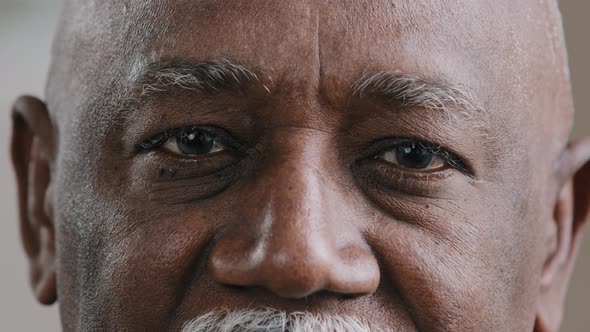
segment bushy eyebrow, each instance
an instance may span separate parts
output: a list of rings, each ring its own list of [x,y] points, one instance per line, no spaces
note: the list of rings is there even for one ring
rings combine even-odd
[[[441,81],[430,80],[396,71],[379,71],[372,74],[364,75],[352,85],[352,92],[353,96],[363,99],[370,97],[387,104],[404,107],[418,107],[433,110],[439,110],[455,118],[462,115],[472,119],[476,118],[481,121],[486,119],[487,113],[472,94],[468,92],[468,88]]]
[[[365,75],[353,83],[351,92],[353,96],[363,99],[370,97],[375,98],[387,104],[403,107],[417,107],[433,110],[443,111],[444,114],[456,119],[460,117],[477,120],[477,127],[488,128],[487,118],[488,114],[466,87],[442,81],[431,80],[407,74],[400,71],[388,71],[384,70]],[[254,84],[258,85],[270,93],[269,89],[261,83],[256,73],[251,69],[225,59],[195,62],[179,61],[158,62],[147,66],[135,82],[132,100],[148,97],[154,93],[166,91],[171,88],[180,88],[210,94],[214,94],[221,91],[237,93],[241,93]]]
[[[171,62],[163,64],[157,63],[148,66],[141,76],[136,81],[135,95],[144,96],[159,92],[165,91],[170,88],[178,88],[211,94],[221,91],[233,92],[237,93],[245,91],[253,82],[260,83],[256,74],[251,70],[241,65],[233,63],[225,59],[220,60],[211,60],[200,62]]]

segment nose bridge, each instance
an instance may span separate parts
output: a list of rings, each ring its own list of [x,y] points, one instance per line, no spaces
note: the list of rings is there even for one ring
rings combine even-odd
[[[268,207],[267,211],[272,222],[270,230],[275,238],[284,236],[296,242],[301,241],[300,245],[306,245],[310,237],[321,237],[324,241],[329,240],[322,236],[333,221],[331,217],[330,200],[336,199],[334,190],[332,190],[320,170],[311,161],[300,158],[303,160],[287,162],[271,177],[271,183],[268,188]]]
[[[330,216],[332,212],[330,199],[337,199],[330,196],[330,191],[321,174],[317,169],[304,162],[295,167],[284,169],[289,175],[270,189],[269,197],[268,218],[270,222],[265,239],[268,251],[273,257],[265,263],[282,267],[288,264],[295,268],[295,262],[310,265],[315,265],[316,269],[326,264],[321,260],[329,260],[331,256],[336,254],[335,250],[338,243],[333,237],[334,233],[330,232],[334,219]],[[316,273],[324,273],[318,269]]]
[[[260,179],[260,185],[265,187],[265,198],[266,205],[264,212],[263,240],[269,251],[273,252],[277,263],[293,256],[303,257],[302,253],[308,254],[310,258],[319,259],[329,253],[336,244],[329,231],[335,221],[331,214],[341,198],[328,175],[330,171],[322,156],[326,154],[326,144],[320,139],[316,139],[311,144],[310,133],[304,132],[301,140],[295,139],[286,140],[286,142],[297,142],[284,147],[285,152],[267,165],[268,169],[264,177]],[[309,142],[306,144],[295,144],[298,142]]]
[[[343,210],[348,208],[342,193],[327,175],[329,171],[323,164],[319,147],[315,146],[315,151],[291,150],[283,157],[273,160],[256,180],[256,191],[260,196],[248,198],[253,202],[252,206],[260,206],[253,214],[248,214],[251,219],[242,221],[249,224],[249,232],[235,232],[230,236],[220,239],[213,249],[210,260],[210,271],[218,281],[241,286],[262,286],[283,297],[299,298],[321,290],[345,293],[371,293],[377,286],[379,278],[378,264],[351,223],[342,217],[350,214]]]

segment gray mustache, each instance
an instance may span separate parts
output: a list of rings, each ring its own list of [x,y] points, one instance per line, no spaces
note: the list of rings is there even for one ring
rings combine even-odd
[[[394,331],[387,328],[372,326],[361,318],[352,316],[334,315],[314,314],[306,312],[287,312],[269,308],[263,309],[223,310],[215,310],[200,316],[186,323],[183,328],[183,332],[260,332],[312,332],[371,332],[375,331],[379,332]]]

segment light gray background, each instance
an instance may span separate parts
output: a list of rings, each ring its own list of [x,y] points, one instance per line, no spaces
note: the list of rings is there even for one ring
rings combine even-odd
[[[11,104],[17,95],[25,93],[43,97],[43,87],[49,60],[48,56],[51,38],[54,31],[59,10],[59,0],[0,0],[0,277],[0,331],[60,331],[57,306],[43,307],[35,302],[28,284],[27,264],[19,240],[15,196],[15,186],[8,156],[9,138],[11,133],[10,120],[10,112]],[[562,0],[561,5],[564,18],[574,87],[574,94],[577,111],[575,136],[590,135],[590,36],[590,25],[588,18],[590,11],[590,0]],[[567,303],[566,315],[562,332],[577,332],[590,331],[590,237],[587,237],[582,247]]]

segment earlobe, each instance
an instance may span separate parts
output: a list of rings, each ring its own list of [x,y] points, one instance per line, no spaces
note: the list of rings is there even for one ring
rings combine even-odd
[[[563,306],[569,282],[582,236],[582,227],[587,221],[590,214],[590,138],[569,143],[559,163],[559,168],[557,172],[558,193],[556,197],[552,222],[549,233],[550,239],[548,246],[548,252],[541,282],[540,296],[537,305],[537,316],[535,326],[535,332],[547,332],[558,331],[563,313]]]
[[[40,303],[47,305],[53,304],[57,299],[57,290],[55,264],[54,245],[53,232],[45,228],[40,230],[40,241],[45,248],[35,262],[31,262],[36,266],[32,266],[31,271],[31,282],[35,296]]]
[[[34,97],[21,97],[15,103],[13,109],[13,131],[11,153],[17,181],[20,219],[21,240],[30,263],[30,279],[35,296],[42,304],[50,304],[56,301],[55,234],[51,202],[51,165],[54,154],[54,146],[53,127],[47,110],[44,103]]]

